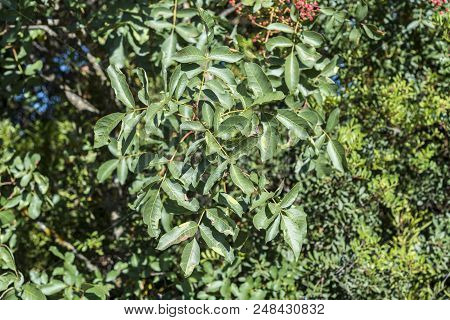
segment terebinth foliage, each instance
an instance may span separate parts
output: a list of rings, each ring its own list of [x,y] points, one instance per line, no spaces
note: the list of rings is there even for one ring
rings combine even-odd
[[[136,193],[135,201],[130,206],[141,213],[150,237],[157,239],[157,249],[165,250],[173,246],[180,246],[180,264],[185,276],[189,276],[200,262],[200,250],[210,248],[231,264],[246,239],[251,242],[251,233],[264,231],[266,244],[280,235],[298,259],[307,231],[307,216],[296,200],[300,188],[296,184],[288,191],[282,184],[283,177],[272,177],[259,168],[270,168],[272,157],[294,152],[299,155],[297,166],[320,175],[328,174],[332,167],[340,171],[347,169],[344,148],[335,138],[334,130],[338,122],[339,109],[326,115],[317,108],[329,96],[336,94],[337,87],[331,78],[338,72],[338,59],[325,37],[312,29],[322,24],[341,25],[349,21],[348,13],[322,8],[315,19],[304,19],[304,8],[284,2],[278,8],[272,7],[269,24],[263,25],[245,19],[245,12],[258,11],[258,2],[245,1],[246,7],[237,14],[238,22],[228,20],[183,1],[167,2],[163,1],[153,6],[152,17],[148,24],[162,43],[154,67],[161,74],[151,74],[142,69],[129,72],[129,80],[117,65],[111,65],[107,71],[116,96],[124,110],[102,117],[95,126],[95,147],[107,146],[114,158],[100,165],[98,179],[103,182],[115,173],[122,184],[133,176],[132,191]],[[255,42],[239,34],[242,28],[258,28],[259,40]],[[362,19],[367,13],[367,6],[361,5],[356,11]],[[250,45],[260,46],[257,55],[246,49]],[[364,25],[364,29],[371,38],[370,29]],[[138,83],[140,90],[132,90]],[[161,87],[156,79],[162,79]]]

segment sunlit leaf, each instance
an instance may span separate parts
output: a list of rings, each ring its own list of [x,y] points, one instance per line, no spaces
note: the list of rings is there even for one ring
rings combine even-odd
[[[235,165],[231,165],[230,173],[233,183],[241,189],[245,194],[249,194],[253,193],[254,189],[253,183],[252,183],[250,179],[245,176],[239,168]]]
[[[157,248],[159,250],[164,250],[171,246],[182,242],[192,237],[196,234],[198,227],[197,223],[193,221],[189,221],[179,225],[175,227],[161,237],[158,243]]]
[[[98,120],[94,127],[94,148],[98,148],[108,144],[109,140],[109,136],[112,131],[122,120],[125,116],[125,113],[112,113]]]
[[[193,240],[187,243],[183,250],[181,257],[181,267],[184,273],[184,277],[189,277],[192,273],[196,266],[199,264],[200,260],[200,248],[195,238]]]
[[[112,88],[113,88],[116,96],[118,100],[122,102],[126,107],[133,109],[135,106],[135,102],[132,94],[130,90],[127,82],[125,76],[118,67],[114,65],[111,65],[107,68],[107,72],[110,79]]]

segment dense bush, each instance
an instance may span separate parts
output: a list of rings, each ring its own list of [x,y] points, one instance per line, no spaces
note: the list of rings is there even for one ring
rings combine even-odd
[[[0,54],[1,75],[0,166],[0,294],[3,298],[100,299],[111,298],[264,299],[448,299],[450,206],[449,167],[449,15],[446,1],[347,1],[341,0],[303,1],[162,1],[149,5],[147,1],[58,1],[54,7],[38,0],[1,1],[2,36]],[[192,220],[192,231],[182,229]]]

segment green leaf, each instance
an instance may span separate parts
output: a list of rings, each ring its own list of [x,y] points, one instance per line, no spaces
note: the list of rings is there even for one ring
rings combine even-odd
[[[157,246],[156,250],[164,250],[168,248],[173,245],[180,243],[192,237],[197,233],[198,227],[197,223],[193,221],[189,221],[175,227],[161,237]]]
[[[220,164],[212,171],[207,180],[204,187],[203,193],[204,195],[208,193],[217,181],[221,179],[225,170],[226,170],[228,166],[228,163],[229,162],[225,161]]]
[[[206,90],[205,89],[205,94],[212,100],[215,102],[218,100],[219,104],[220,104],[227,110],[231,109],[235,104],[235,102],[231,94],[226,90],[225,89],[226,87],[223,82],[219,79],[212,79],[205,82],[205,88],[210,90],[212,94],[212,95],[207,93],[210,93]]]
[[[127,113],[127,114],[122,121],[122,125],[121,129],[122,129],[119,135],[119,141],[123,140],[124,141],[123,145],[125,146],[122,149],[122,143],[119,143],[119,150],[120,150],[124,153],[126,152],[127,148],[131,143],[133,139],[133,135],[132,135],[130,140],[128,140],[128,139],[135,128],[144,115],[144,113],[142,112],[130,112],[132,113]]]
[[[357,4],[355,14],[355,18],[359,21],[361,21],[367,16],[368,12],[368,6],[366,3],[362,2],[361,2]]]
[[[187,156],[185,157],[190,157],[190,155],[191,155],[198,150],[201,145],[205,140],[205,138],[201,138],[191,144],[187,150],[185,155]]]
[[[116,96],[118,100],[122,102],[126,107],[133,109],[135,108],[135,102],[132,94],[128,86],[125,76],[118,67],[114,65],[110,65],[107,69],[107,72],[110,79],[112,88],[113,88]]]
[[[218,136],[224,139],[226,139],[230,137],[233,133],[242,131],[249,122],[250,121],[246,118],[242,116],[231,116],[226,119],[222,122],[220,124],[218,130],[219,131]]]
[[[296,89],[299,82],[299,78],[300,74],[299,64],[294,52],[290,52],[292,53],[287,57],[284,70],[285,70],[285,80],[286,84],[290,91],[291,92],[295,92]]]
[[[7,201],[4,206],[5,209],[9,209],[14,207],[18,205],[19,205],[20,202],[22,198],[22,194],[21,196],[20,194],[8,200]]]
[[[421,25],[421,20],[414,20],[410,22],[407,27],[406,30],[410,31],[411,30],[415,29]]]
[[[280,207],[282,208],[286,208],[292,205],[295,201],[297,197],[301,187],[301,185],[299,181],[283,198],[280,203]]]
[[[204,104],[202,107],[201,113],[203,122],[207,128],[209,128],[213,127],[215,113],[212,107],[208,104]]]
[[[10,224],[14,221],[15,217],[13,210],[8,210],[2,210],[0,216],[0,225],[5,225]]]
[[[94,127],[94,148],[98,148],[108,144],[109,142],[109,135],[114,129],[122,120],[126,114],[124,113],[113,113],[101,118],[97,122]]]
[[[293,252],[296,259],[299,257],[302,245],[306,237],[307,228],[306,215],[299,209],[294,207],[286,211],[286,215],[284,214],[281,215],[281,227],[283,231],[284,241],[289,245]]]
[[[298,116],[305,120],[310,126],[313,130],[316,125],[317,125],[319,121],[319,117],[316,111],[313,110],[309,108],[304,108],[299,111]]]
[[[136,163],[136,167],[135,168],[134,173],[141,173],[146,169],[157,161],[158,161],[157,157],[149,153],[144,153],[140,155]],[[157,177],[153,177],[153,179],[158,179]]]
[[[316,61],[320,59],[321,55],[317,53],[315,49],[311,47],[309,47],[301,43],[295,46],[295,48],[300,60],[306,67],[311,68],[315,65]]]
[[[50,252],[57,257],[63,260],[65,260],[65,258],[63,254],[54,246],[51,246],[48,251]]]
[[[327,16],[332,16],[334,15],[336,11],[333,9],[329,7],[321,7],[320,10],[320,12]]]
[[[125,184],[128,174],[128,170],[126,158],[122,158],[121,160],[120,158],[117,168],[117,177],[121,185]]]
[[[339,120],[340,109],[338,107],[331,112],[327,121],[326,127],[326,131],[331,133],[336,126]]]
[[[138,97],[141,102],[146,105],[149,105],[150,98],[149,89],[148,78],[146,73],[144,69],[142,68],[138,68],[135,70],[142,85],[141,89],[138,93]]]
[[[0,246],[0,269],[9,269],[15,271],[16,271],[16,268],[14,258],[11,252],[8,247],[2,246]]]
[[[265,243],[267,243],[271,241],[277,236],[279,232],[279,228],[281,219],[281,215],[277,215],[275,219],[268,229],[267,228],[265,239]]]
[[[314,145],[318,152],[320,151],[323,144],[326,138],[326,134],[325,133],[321,135],[318,138],[314,140]]]
[[[33,196],[28,209],[28,216],[33,219],[34,219],[38,218],[41,212],[42,201],[38,195],[39,194],[33,193]]]
[[[108,178],[109,178],[117,167],[119,163],[119,159],[112,159],[103,163],[99,168],[97,174],[97,178],[101,184],[103,182]]]
[[[201,51],[197,48],[193,46],[189,46],[184,48],[179,51],[173,56],[173,60],[174,60],[181,63],[195,63],[200,64],[206,60],[206,59]]]
[[[241,137],[241,138],[230,143],[230,146],[234,147],[233,148],[233,149],[231,157],[232,159],[237,160],[243,156],[247,156],[254,152],[253,149],[257,147],[258,139],[256,136],[251,136],[249,137]],[[250,127],[246,129],[250,130]]]
[[[175,92],[174,91],[175,97],[178,101],[179,100],[183,94],[187,86],[188,82],[189,81],[187,76],[186,73],[182,73],[182,74],[178,82]]]
[[[303,31],[302,34],[302,42],[306,44],[310,45],[314,47],[320,47],[322,44],[324,40],[321,34],[318,33],[313,31]]]
[[[95,299],[98,299],[105,300],[109,294],[108,288],[104,285],[98,284],[91,287],[87,290],[86,291],[87,294],[91,294],[95,295]]]
[[[31,172],[30,172],[26,174],[21,178],[20,182],[20,186],[22,187],[26,187],[30,181],[33,176]]]
[[[269,201],[268,206],[273,215],[278,215],[280,214],[282,209],[281,210],[281,206],[277,203],[274,203],[270,202]]]
[[[160,233],[159,224],[162,214],[162,210],[163,206],[160,197],[160,189],[156,190],[149,190],[148,193],[149,196],[142,209],[143,219],[144,223],[148,226],[147,231],[150,237],[154,238],[158,237]]]
[[[47,296],[50,296],[55,294],[65,289],[67,286],[64,282],[57,280],[52,280],[51,282],[40,287],[40,289],[43,294]]]
[[[328,165],[328,163],[321,161],[315,161],[314,164],[314,168],[316,172],[318,177],[321,178],[325,176],[327,176],[331,174],[332,170],[331,166]]]
[[[327,144],[327,152],[332,162],[334,167],[340,172],[344,172],[347,167],[347,162],[345,156],[345,151],[343,147],[338,141],[334,140],[330,140]]]
[[[259,207],[264,206],[266,205],[267,201],[271,199],[275,194],[272,192],[264,192],[266,191],[262,192],[258,199],[254,200],[250,208],[251,211]]]
[[[217,61],[222,61],[230,63],[235,63],[242,59],[243,56],[241,54],[233,52],[227,47],[223,46],[222,46],[211,49],[210,58]]]
[[[324,97],[331,96],[335,96],[337,92],[337,85],[329,83],[322,81],[319,85],[320,92]]]
[[[21,296],[23,300],[46,300],[46,298],[44,294],[33,284],[28,283],[24,285],[23,286],[23,290]]]
[[[184,248],[181,257],[181,267],[184,273],[184,277],[189,277],[192,273],[196,266],[199,264],[200,260],[200,248],[195,238],[191,240],[193,241],[188,242]]]
[[[362,35],[362,34],[359,28],[358,27],[354,27],[350,33],[349,36],[349,40],[357,45],[358,44],[359,44],[360,39]]]
[[[14,273],[10,272],[5,272],[7,273],[2,273],[0,276],[0,292],[4,292],[9,286],[17,280],[17,276]]]
[[[265,207],[258,208],[256,213],[253,218],[253,223],[255,227],[258,230],[262,230],[260,229],[266,230],[279,214],[273,214],[268,210],[267,206],[263,206]]]
[[[204,23],[208,30],[208,32],[212,32],[215,30],[212,30],[215,24],[215,19],[217,19],[218,18],[214,17],[209,13],[205,10],[200,7],[197,8],[198,12],[201,18],[203,23]]]
[[[220,145],[210,131],[208,131],[205,133],[205,137],[207,148],[206,155],[210,155],[216,153],[218,153],[221,157],[226,158],[225,154],[224,154]]]
[[[280,91],[276,91],[274,92],[269,92],[263,95],[258,97],[252,104],[252,106],[258,105],[262,105],[274,102],[275,101],[280,101],[284,99],[285,97],[284,93]]]
[[[183,190],[183,188],[178,183],[174,183],[169,180],[170,179],[165,179],[161,186],[164,191],[170,199],[175,201],[181,206],[189,210],[194,212],[198,211],[199,207],[199,203],[198,203],[197,199],[193,199],[190,203],[187,199],[187,197]]]
[[[231,87],[236,85],[236,81],[235,77],[232,72],[228,69],[224,67],[214,66],[212,66],[208,68],[208,73],[209,73],[215,76],[223,81],[229,86]]]
[[[206,130],[203,124],[199,121],[186,121],[181,123],[180,128],[182,130],[188,131],[190,130],[198,132],[203,132]]]
[[[276,118],[287,128],[295,133],[298,137],[302,139],[306,139],[308,137],[308,133],[306,132],[306,128],[309,126],[307,122],[292,111],[287,109],[281,109],[277,111],[277,113]]]
[[[224,198],[226,202],[233,211],[240,217],[242,217],[244,213],[244,211],[242,207],[238,201],[230,195],[225,193],[221,193],[220,196]]]
[[[260,66],[255,63],[245,63],[244,67],[247,77],[248,85],[253,92],[256,97],[258,97],[273,91],[272,86],[268,78],[263,71]]]
[[[164,104],[159,102],[157,103],[153,103],[147,108],[145,116],[145,120],[147,124],[152,123],[154,120],[155,115],[161,110],[163,109],[164,105]]]
[[[263,129],[263,133],[259,139],[259,146],[261,154],[261,160],[264,162],[273,158],[274,154],[276,153],[278,142],[278,137],[274,122],[266,121],[262,123]]]
[[[24,72],[26,76],[31,76],[38,72],[42,69],[43,65],[43,63],[40,59],[32,64],[27,65]]]
[[[210,249],[211,249],[215,252],[224,257],[227,262],[232,263],[234,260],[234,254],[232,249],[230,245],[226,240],[224,236],[215,230],[208,224],[202,223],[200,226],[200,233],[202,238]]]
[[[185,40],[188,42],[192,42],[196,40],[195,39],[193,39],[199,35],[199,33],[195,26],[191,24],[180,22],[182,23],[177,23],[175,27],[175,31]]]
[[[376,26],[369,24],[362,24],[363,28],[366,34],[370,39],[377,40],[379,39],[381,34],[379,30],[378,30]]]
[[[234,221],[227,216],[226,215],[222,210],[214,208],[210,208],[212,209],[207,209],[206,212],[207,218],[211,221],[211,225],[219,232],[224,234],[227,235],[233,236],[235,233],[236,229],[236,225]]]
[[[173,96],[174,92],[178,85],[178,83],[183,73],[181,70],[181,65],[178,65],[173,72],[170,78],[169,83],[169,96]]]
[[[238,167],[234,165],[231,165],[230,174],[232,180],[234,184],[240,188],[244,193],[248,195],[253,193],[254,189],[253,183],[252,183],[250,179],[246,177]]]
[[[109,57],[109,61],[110,65],[115,65],[119,68],[120,68],[124,67],[125,63],[125,53],[124,42],[123,44],[124,36],[120,35],[116,37],[115,36],[111,44],[111,47]]]
[[[169,162],[168,167],[169,171],[172,175],[172,177],[179,180],[182,173],[183,167],[183,163],[178,161],[171,161],[173,162]]]
[[[47,192],[49,188],[49,179],[38,172],[34,172],[33,175],[33,177],[35,181],[38,185],[38,187],[41,193],[43,194],[47,193]]]
[[[294,29],[291,27],[285,24],[279,23],[270,23],[266,28],[267,30],[284,32],[287,33],[294,33]]]
[[[289,39],[283,36],[278,36],[269,39],[266,44],[266,47],[268,51],[273,51],[273,49],[278,48],[288,48],[293,46],[294,45],[292,41]]]
[[[171,33],[164,41],[161,46],[162,56],[162,60],[163,68],[166,69],[171,63],[172,58],[175,53],[176,49],[177,39],[176,33],[172,32]]]
[[[328,62],[322,70],[321,73],[322,76],[326,77],[330,77],[336,74],[337,69],[336,64],[337,66],[338,57],[334,57],[333,59]]]

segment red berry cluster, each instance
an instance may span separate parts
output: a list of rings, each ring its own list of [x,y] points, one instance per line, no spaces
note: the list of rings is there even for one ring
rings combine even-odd
[[[265,26],[269,24],[266,19],[259,19],[259,21],[255,18],[261,18],[267,15],[265,11],[271,11],[272,15],[272,18],[276,18],[271,22],[280,22],[284,23],[291,22],[289,14],[291,5],[292,3],[296,8],[299,13],[300,20],[305,21],[313,21],[317,15],[320,9],[317,1],[307,0],[275,0],[272,8],[262,8],[256,13],[256,17],[252,14],[248,14],[249,20],[254,24]],[[236,0],[228,0],[230,6],[234,7],[237,14],[242,14],[243,7],[242,3],[236,3]]]
[[[247,6],[242,3],[235,0],[228,0],[229,5],[235,9],[236,14],[244,17],[254,26],[261,28],[256,34],[253,34],[252,39],[253,43],[257,45],[263,45],[272,34],[270,31],[264,30],[270,23],[282,23],[290,26],[294,28],[299,24],[291,19],[291,10],[293,6],[298,14],[299,21],[305,23],[312,21],[318,15],[319,7],[318,2],[314,0],[273,0],[273,5],[267,8],[263,7],[254,13],[251,6]]]
[[[441,10],[440,13],[443,14],[442,8],[443,9],[444,5],[448,4],[448,0],[429,0],[429,2],[433,5],[436,10]],[[445,9],[448,13],[449,9],[447,6]]]
[[[239,2],[239,4],[236,4],[236,0],[230,0],[228,1],[230,6],[234,7],[236,11],[236,13],[240,14],[242,11],[242,6]]]
[[[431,3],[436,7],[440,7],[449,2],[446,0],[430,0]]]
[[[299,12],[300,19],[304,21],[308,20],[313,21],[319,10],[319,6],[317,1],[311,2],[307,0],[298,0],[293,2],[295,6]],[[286,0],[287,3],[291,0]]]

